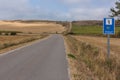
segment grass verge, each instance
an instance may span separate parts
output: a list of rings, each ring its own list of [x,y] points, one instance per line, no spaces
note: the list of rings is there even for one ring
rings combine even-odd
[[[4,40],[5,41],[0,41],[1,42],[3,43],[0,43],[0,54],[1,54],[8,51],[13,49],[18,48],[19,44],[21,46],[26,45],[26,43],[29,43],[39,39],[41,39],[48,36],[49,35],[38,35],[34,36],[31,35],[27,36],[0,36],[2,38],[0,40]]]
[[[65,39],[67,43],[69,49],[69,53],[70,53],[74,56],[75,56],[76,59],[70,58],[68,53],[68,56],[69,62],[71,73],[71,79],[74,80],[119,80],[120,78],[120,65],[118,60],[117,62],[117,60],[113,55],[108,59],[106,56],[106,52],[102,51],[103,50],[99,48],[88,43],[79,41],[74,38],[70,36],[65,36]]]

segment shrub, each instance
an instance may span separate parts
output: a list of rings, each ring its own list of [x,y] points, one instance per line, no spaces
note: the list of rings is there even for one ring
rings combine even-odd
[[[6,32],[5,35],[9,35],[10,34]]]
[[[17,33],[15,32],[11,32],[10,35],[17,35]]]
[[[0,32],[0,35],[2,35],[2,32]]]
[[[73,35],[74,33],[75,32],[70,32],[67,34],[69,34]]]

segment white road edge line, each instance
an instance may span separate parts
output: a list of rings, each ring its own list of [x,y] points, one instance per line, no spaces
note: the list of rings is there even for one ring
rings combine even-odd
[[[34,42],[33,40],[33,43],[29,44],[29,43],[21,47],[19,47],[17,48],[4,53],[0,54],[0,56],[3,56],[11,53],[22,49],[30,46],[34,44],[36,44],[47,39],[51,37],[51,35],[45,38],[41,39],[40,39]]]
[[[64,41],[64,44],[65,48],[64,46],[66,55],[67,66],[68,68],[67,67],[68,72],[68,76],[69,80],[71,80],[70,71],[69,64],[67,56],[67,51],[66,47],[67,43],[66,45],[63,35],[62,37]]]

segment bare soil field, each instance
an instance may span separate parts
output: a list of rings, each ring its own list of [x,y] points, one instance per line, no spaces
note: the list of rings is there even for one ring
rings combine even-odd
[[[105,37],[98,37],[84,36],[74,36],[77,40],[85,42],[89,42],[88,43],[96,46],[102,48],[102,50],[107,51],[107,38]],[[120,57],[120,39],[118,38],[111,38],[111,54],[113,54],[117,57]]]
[[[61,32],[65,31],[65,28],[62,26],[58,24],[52,23],[53,22],[50,23],[46,22],[32,23],[28,23],[16,22],[12,22],[6,21],[8,22],[4,21],[0,21],[0,30],[5,31],[20,31],[26,33],[31,33],[29,32],[34,33],[46,33],[44,32],[49,33],[57,33],[55,32],[59,33],[63,33]]]

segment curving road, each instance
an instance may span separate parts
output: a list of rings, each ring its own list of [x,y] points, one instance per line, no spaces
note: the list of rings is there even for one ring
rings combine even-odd
[[[1,55],[0,58],[0,80],[69,80],[68,75],[67,67],[68,69],[67,63],[65,51],[64,42],[63,37],[62,39],[61,35],[53,35],[47,39],[43,40],[26,47],[19,49],[16,50],[8,53],[9,54]]]

